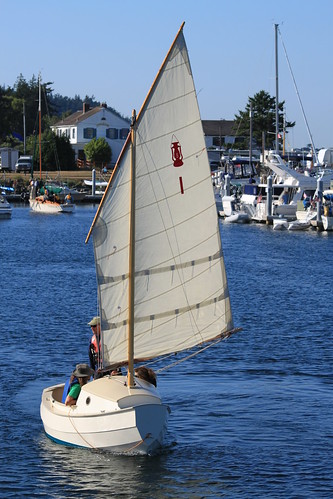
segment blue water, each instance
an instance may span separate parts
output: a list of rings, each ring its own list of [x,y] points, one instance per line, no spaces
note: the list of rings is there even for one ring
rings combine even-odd
[[[0,497],[95,498],[115,497],[128,498],[247,498],[251,497],[296,498],[333,498],[333,372],[332,267],[333,233],[301,232],[275,232],[265,225],[220,225],[235,322],[243,331],[196,357],[160,375],[158,379],[160,391],[172,410],[165,447],[159,455],[152,457],[116,456],[103,452],[69,448],[51,442],[44,434],[39,415],[40,398],[43,387],[63,381],[76,363],[86,361],[90,332],[87,323],[97,311],[95,275],[92,246],[83,244],[96,209],[92,206],[79,206],[73,215],[44,216],[31,213],[27,207],[15,206],[11,220],[0,221],[1,276],[0,299],[0,317],[2,329],[0,410],[1,415],[0,476]]]

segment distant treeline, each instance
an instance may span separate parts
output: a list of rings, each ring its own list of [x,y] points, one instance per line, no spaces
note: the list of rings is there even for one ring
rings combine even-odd
[[[34,74],[28,82],[21,73],[12,87],[0,86],[0,147],[15,147],[20,149],[24,135],[24,121],[25,123],[25,134],[27,138],[31,135],[35,135],[38,127],[38,115],[39,85],[38,78]],[[62,96],[58,93],[54,93],[52,86],[53,82],[42,82],[41,88],[42,124],[42,130],[44,130],[61,119],[83,108],[83,102],[89,103],[90,107],[95,107],[99,105],[94,96],[86,96],[82,99],[78,94],[73,97]],[[124,117],[113,108],[108,107],[120,117]]]

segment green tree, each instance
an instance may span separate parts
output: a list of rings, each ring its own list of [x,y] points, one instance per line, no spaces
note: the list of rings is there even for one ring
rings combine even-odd
[[[5,144],[23,151],[23,142],[20,143],[17,139],[17,134],[21,135],[23,141],[24,129],[25,122],[25,129],[26,137],[35,133],[38,126],[38,111],[39,89],[38,79],[34,75],[28,83],[20,73],[15,83],[13,88],[0,87],[0,143],[3,147]],[[42,129],[49,125],[44,119],[52,110],[52,106],[49,102],[49,97],[52,91],[50,82],[42,84]],[[23,113],[26,116],[23,124]]]
[[[249,99],[244,111],[239,111],[239,115],[235,114],[235,127],[237,135],[245,137],[243,145],[245,148],[249,148],[250,124],[250,107],[252,102],[252,136],[258,146],[261,146],[263,132],[265,135],[265,148],[274,148],[275,138],[275,125],[276,121],[275,117],[275,105],[276,99],[263,90],[248,98]],[[283,118],[284,100],[278,104],[279,120],[279,130],[282,131],[284,125],[287,134],[287,129],[295,126],[295,122],[287,122],[283,125],[284,116]]]
[[[72,170],[76,169],[75,157],[75,153],[71,146],[69,139],[65,136],[57,137],[48,127],[41,135],[42,165],[42,171],[51,171]],[[33,166],[35,172],[40,170],[39,161],[39,140],[38,136],[32,135],[27,138],[26,145],[26,153],[33,156],[34,163]]]
[[[111,148],[107,142],[104,138],[98,138],[100,139],[93,138],[90,142],[85,145],[84,150],[87,159],[93,163],[95,167],[102,168],[106,164],[110,162],[112,157],[112,152]]]
[[[11,102],[13,91],[11,88],[0,87],[0,142],[5,141],[7,136],[10,135],[11,131],[10,118],[12,114]]]

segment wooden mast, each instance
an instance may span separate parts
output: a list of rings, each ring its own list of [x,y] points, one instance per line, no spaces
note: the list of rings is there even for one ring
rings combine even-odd
[[[130,196],[130,211],[129,234],[129,297],[128,295],[129,305],[128,332],[128,387],[134,387],[134,292],[135,270],[135,190],[136,186],[135,177],[135,151],[136,133],[135,129],[136,117],[136,113],[134,109],[132,112],[131,131],[131,155]]]
[[[42,164],[41,145],[41,76],[39,73],[39,104],[38,108],[39,120],[39,157],[40,175],[40,181],[42,178]]]

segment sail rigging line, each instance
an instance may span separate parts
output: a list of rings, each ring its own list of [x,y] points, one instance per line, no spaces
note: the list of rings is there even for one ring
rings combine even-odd
[[[221,342],[230,338],[234,334],[243,330],[243,328],[234,328],[228,331],[223,332],[211,339],[203,341],[203,342],[197,345],[198,346],[208,343],[204,347],[174,362],[156,370],[156,373],[159,373],[165,370],[167,370],[197,355],[203,351]],[[164,360],[174,356],[181,352],[185,352],[185,349],[180,351],[174,352],[164,355],[152,358],[140,358],[134,359],[134,364],[145,364],[145,366],[150,366],[164,361]],[[126,366],[126,361],[106,366],[102,371],[107,372],[116,368]]]
[[[316,162],[317,164],[318,160],[314,143],[310,129],[308,123],[305,113],[301,98],[298,89],[294,75],[291,66],[289,59],[284,42],[282,36],[281,32],[278,27],[278,30],[281,40],[284,51],[289,69],[291,74],[294,85],[299,102],[301,109],[303,117],[309,136]]]
[[[176,318],[189,312],[197,311],[204,307],[223,300],[229,296],[229,294],[223,293],[219,297],[210,299],[203,303],[197,304],[179,309],[174,309],[170,311],[159,314],[154,314],[154,319],[161,319],[165,318],[166,320],[161,323],[159,327],[162,327],[169,323],[172,323]],[[128,325],[128,319],[119,323],[108,323],[109,330],[113,329],[117,329],[120,325]],[[221,320],[226,313],[216,317],[215,320],[210,322],[205,325],[205,329],[207,329],[213,325]],[[152,319],[152,315],[148,316],[139,318],[141,319],[136,318],[135,323],[140,323],[145,322],[149,323]],[[184,350],[180,341],[177,350],[173,354]],[[138,337],[145,336],[149,332],[150,328],[143,331]],[[213,337],[197,343],[202,344],[203,342],[215,340],[216,336]],[[121,361],[118,365],[127,365],[127,361]],[[141,362],[142,359],[134,359],[134,363]],[[199,330],[196,334],[199,334],[202,340],[201,331],[203,330]],[[148,360],[153,357],[148,357],[143,360]],[[125,338],[122,342],[125,343]]]
[[[157,370],[156,369],[156,373],[159,373],[169,369],[201,353],[211,347],[216,345],[222,341],[226,340],[227,339],[232,335],[242,330],[242,328],[233,328],[235,329],[220,334],[218,337],[207,341],[210,341],[209,344],[195,352],[192,353],[187,356]]]

